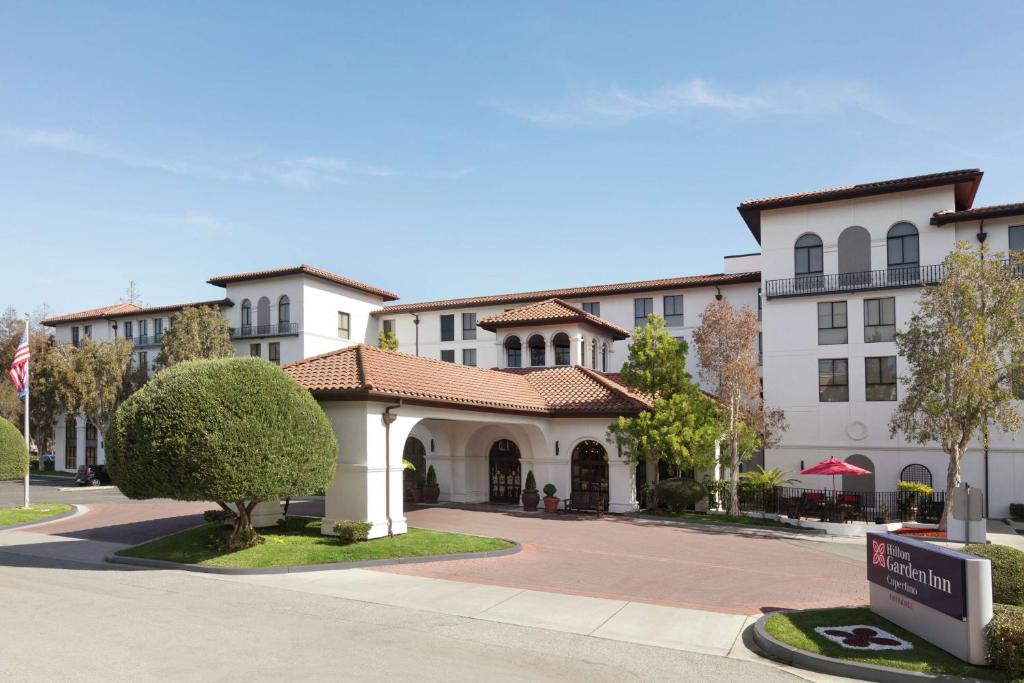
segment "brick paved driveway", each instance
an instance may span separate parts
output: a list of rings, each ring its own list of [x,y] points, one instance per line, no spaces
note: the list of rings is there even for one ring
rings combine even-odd
[[[520,541],[524,551],[509,557],[395,566],[381,571],[635,601],[748,615],[771,609],[835,606],[866,603],[867,597],[864,562],[831,552],[827,543],[791,541],[718,532],[711,529],[671,527],[615,516],[530,515],[439,507],[415,509],[407,513],[410,526],[497,536]]]

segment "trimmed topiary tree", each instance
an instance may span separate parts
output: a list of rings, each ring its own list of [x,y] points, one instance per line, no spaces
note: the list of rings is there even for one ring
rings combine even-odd
[[[663,504],[670,510],[674,512],[683,512],[705,498],[707,491],[703,485],[689,478],[675,477],[677,478],[664,479],[656,484],[656,494],[659,504]]]
[[[313,397],[281,368],[256,357],[186,361],[162,371],[120,406],[106,440],[107,464],[112,477],[124,494],[133,499],[164,498],[192,501],[216,501],[233,522],[228,547],[242,546],[257,539],[249,516],[258,502],[300,495],[327,486],[333,477],[338,446],[331,424]]]
[[[29,454],[25,444],[24,435],[7,419],[0,417],[0,480],[23,479],[29,469]]]

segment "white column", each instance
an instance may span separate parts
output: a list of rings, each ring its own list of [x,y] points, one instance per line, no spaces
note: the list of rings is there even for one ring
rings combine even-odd
[[[570,365],[586,365],[583,361],[583,345],[584,339],[582,335],[578,334],[571,337],[570,342]]]
[[[619,457],[615,450],[610,448],[608,452],[609,468],[609,512],[620,513],[635,511],[638,507],[636,499],[635,472],[634,465],[625,458]]]
[[[86,419],[81,414],[76,417],[76,467],[85,464],[86,438]]]
[[[545,338],[545,366],[549,367],[554,366],[553,344],[551,335]]]

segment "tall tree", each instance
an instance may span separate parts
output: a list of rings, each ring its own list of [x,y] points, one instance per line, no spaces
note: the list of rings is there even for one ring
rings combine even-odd
[[[30,365],[30,432],[32,440],[41,455],[52,450],[53,424],[60,407],[57,399],[52,352],[54,348],[53,335],[39,323],[48,313],[44,307],[31,314],[29,327],[31,360]],[[0,368],[7,369],[11,364],[15,350],[21,340],[24,329],[24,317],[10,306],[0,316]],[[6,372],[0,382],[0,414],[20,428],[24,418],[24,400],[18,398],[12,383],[6,380]]]
[[[110,341],[96,342],[86,336],[78,349],[70,344],[59,344],[54,355],[56,362],[57,394],[67,413],[72,415],[81,414],[97,429],[100,441],[103,442],[117,408],[127,395],[126,389],[133,348],[132,342],[121,338]]]
[[[678,341],[669,334],[662,317],[653,314],[646,325],[635,329],[628,356],[620,375],[624,384],[633,391],[646,396],[652,401],[652,408],[632,417],[619,417],[608,429],[609,436],[615,439],[623,453],[637,464],[666,462],[681,469],[705,469],[714,463],[714,445],[717,435],[716,405],[700,391],[686,370],[687,348],[685,342]]]
[[[160,352],[156,360],[158,366],[169,367],[186,360],[209,359],[231,357],[235,356],[235,349],[231,340],[230,331],[227,320],[216,307],[210,306],[186,307],[175,316],[173,323],[164,333]]]
[[[1003,253],[992,254],[984,243],[976,250],[964,241],[943,260],[944,276],[939,285],[922,288],[916,313],[912,316],[905,331],[896,333],[898,353],[905,358],[908,373],[901,377],[906,391],[890,421],[890,435],[902,434],[907,439],[920,444],[937,443],[948,456],[944,511],[939,526],[945,530],[954,502],[953,492],[961,484],[961,461],[972,439],[982,433],[989,422],[1010,433],[1020,429],[1023,421],[1015,406],[1014,380],[1021,378],[1024,349],[1024,280],[1019,275],[1024,265],[1021,255],[1013,254],[1008,261]]]
[[[394,331],[385,331],[381,330],[378,335],[378,347],[387,350],[397,350],[399,347],[399,341]]]
[[[694,333],[701,376],[709,385],[721,404],[724,417],[722,430],[728,449],[721,459],[730,472],[729,514],[739,514],[738,479],[741,462],[750,458],[758,449],[774,445],[786,427],[783,411],[765,406],[761,397],[757,344],[759,329],[756,313],[748,307],[735,308],[725,297],[711,302],[702,313],[700,326]]]

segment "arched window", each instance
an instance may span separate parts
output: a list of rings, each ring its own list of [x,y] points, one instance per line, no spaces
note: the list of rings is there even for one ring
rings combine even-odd
[[[923,483],[929,486],[933,484],[932,474],[926,466],[919,464],[910,464],[903,468],[900,475],[900,482],[918,482]]]
[[[252,308],[250,300],[246,299],[241,302],[241,319],[242,335],[247,336],[251,334],[252,318]]]
[[[514,504],[519,502],[521,491],[521,455],[518,447],[513,441],[506,439],[500,439],[492,445],[489,454],[489,498],[491,502]]]
[[[869,474],[863,475],[852,475],[846,474],[842,475],[842,490],[857,493],[871,493],[875,491],[875,465],[871,459],[861,454],[854,454],[845,458],[845,462],[869,471]]]
[[[418,478],[426,476],[426,450],[423,443],[417,438],[411,436],[407,438],[403,451],[403,460],[412,464],[415,469],[405,469],[403,476],[403,492],[405,500],[411,500],[413,496],[412,491]]]
[[[598,365],[597,354],[597,350],[598,348],[596,339],[592,339],[591,346],[591,363],[590,367],[593,369],[597,369]]]
[[[506,367],[511,368],[518,368],[522,367],[522,358],[521,343],[518,337],[513,335],[506,338],[504,344],[506,356]]]
[[[908,267],[915,268],[919,266],[919,236],[916,227],[908,222],[899,222],[891,227],[887,235],[887,259],[889,268],[899,268]]]
[[[601,372],[607,372],[608,364],[608,348],[607,343],[603,343],[601,351]]]
[[[545,343],[544,339],[541,335],[537,334],[530,337],[528,341],[530,365],[533,367],[545,366]]]
[[[290,300],[287,295],[283,295],[279,298],[278,307],[278,322],[280,327],[287,328],[290,321]]]
[[[867,283],[867,273],[871,271],[870,234],[866,229],[860,226],[851,226],[842,231],[838,239],[838,270],[841,286],[853,286]]]
[[[562,331],[553,336],[552,342],[554,350],[554,359],[555,365],[560,365],[564,366],[570,364],[570,341],[568,335]]]
[[[823,249],[822,240],[815,234],[810,233],[802,235],[796,242],[794,248],[795,258],[795,277],[801,277],[819,275],[823,274]]]
[[[574,502],[578,499],[588,507],[595,507],[600,510],[607,510],[609,487],[609,473],[607,452],[598,441],[587,440],[578,444],[573,450],[571,456],[571,495]]]
[[[258,300],[256,313],[257,317],[257,334],[268,334],[270,322],[270,299],[264,296]]]

